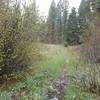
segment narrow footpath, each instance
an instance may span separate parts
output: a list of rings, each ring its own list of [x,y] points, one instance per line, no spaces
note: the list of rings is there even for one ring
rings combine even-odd
[[[64,94],[67,83],[67,68],[68,62],[66,58],[65,57],[64,64],[64,68],[62,72],[60,74],[57,80],[53,82],[53,85],[50,90],[49,89],[46,97],[44,100],[64,100]]]

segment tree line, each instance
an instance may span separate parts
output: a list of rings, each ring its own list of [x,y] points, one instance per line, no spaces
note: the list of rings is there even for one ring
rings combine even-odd
[[[75,7],[72,8],[70,13],[69,9],[68,0],[59,0],[58,4],[56,5],[55,1],[53,0],[50,7],[48,14],[48,16],[46,24],[47,28],[46,26],[47,33],[46,36],[45,36],[48,42],[54,43],[59,42],[57,43],[65,42],[65,44],[72,45],[80,44],[84,41],[82,39],[84,31],[87,29],[89,16],[90,16],[90,2],[85,0],[82,0],[80,6],[78,10],[78,13]]]

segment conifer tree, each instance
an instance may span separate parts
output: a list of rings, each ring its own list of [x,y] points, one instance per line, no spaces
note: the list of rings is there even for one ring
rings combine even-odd
[[[53,42],[54,41],[55,31],[55,27],[56,13],[56,5],[54,0],[53,0],[50,7],[49,12],[48,18],[47,21],[48,26],[46,27],[48,27],[48,31],[47,36],[49,39],[48,41]]]
[[[56,34],[57,34],[61,35],[62,31],[62,4],[61,0],[60,0],[57,5],[56,12],[56,17],[55,24],[55,28],[56,30],[55,29]]]
[[[62,22],[63,26],[63,34],[66,33],[67,24],[68,16],[68,0],[63,0],[63,14],[62,18],[63,24]]]
[[[66,33],[64,37],[66,42],[71,45],[77,44],[79,42],[78,29],[78,24],[76,12],[75,8],[73,7],[68,19],[67,28],[67,29]]]
[[[58,4],[57,5],[56,18],[56,27],[55,25],[57,35],[58,35],[61,41],[62,42],[64,34],[65,33],[66,33],[67,24],[68,12],[68,1],[66,0],[59,0]]]
[[[86,34],[84,34],[88,28],[89,24],[88,26],[89,22],[91,13],[90,7],[91,9],[90,4],[90,0],[82,0],[80,4],[78,14],[79,14],[78,18],[79,24],[79,32],[81,41],[83,40],[83,36]]]

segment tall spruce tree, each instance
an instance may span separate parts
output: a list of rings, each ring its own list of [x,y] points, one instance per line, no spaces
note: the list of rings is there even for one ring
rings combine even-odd
[[[58,35],[60,41],[62,42],[64,34],[66,30],[67,23],[68,11],[68,1],[66,0],[59,0],[58,5],[57,3],[56,14],[56,22],[55,20],[56,24],[55,23],[56,27],[55,25],[56,32],[56,35]]]
[[[62,4],[61,0],[60,0],[57,5],[56,11],[56,15],[55,26],[55,31],[58,36],[58,34],[61,35],[62,31],[62,10],[61,6]]]
[[[62,31],[63,29],[63,34],[66,33],[67,24],[68,16],[68,0],[63,0],[63,11],[62,22],[63,20],[62,26],[63,24],[63,28]]]
[[[49,13],[47,21],[48,26],[46,27],[48,27],[48,31],[47,36],[49,38],[48,41],[50,42],[54,42],[55,34],[55,27],[56,13],[56,5],[54,0],[53,0],[50,7],[49,12]]]
[[[88,25],[90,17],[91,12],[90,7],[91,9],[90,4],[90,0],[82,0],[80,4],[78,12],[79,16],[78,18],[79,24],[79,31],[81,42],[83,39],[84,34],[88,28],[89,25]]]
[[[67,29],[66,33],[64,37],[66,42],[70,45],[73,45],[78,43],[79,42],[78,29],[78,24],[76,11],[74,7],[73,7],[68,19],[67,28]]]

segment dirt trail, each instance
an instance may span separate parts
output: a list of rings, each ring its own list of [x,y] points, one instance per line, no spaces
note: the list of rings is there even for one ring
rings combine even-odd
[[[64,94],[65,88],[67,84],[67,67],[68,61],[65,57],[64,62],[64,68],[60,74],[58,78],[53,84],[54,86],[51,91],[48,91],[47,96],[48,98],[44,100],[64,100]]]

